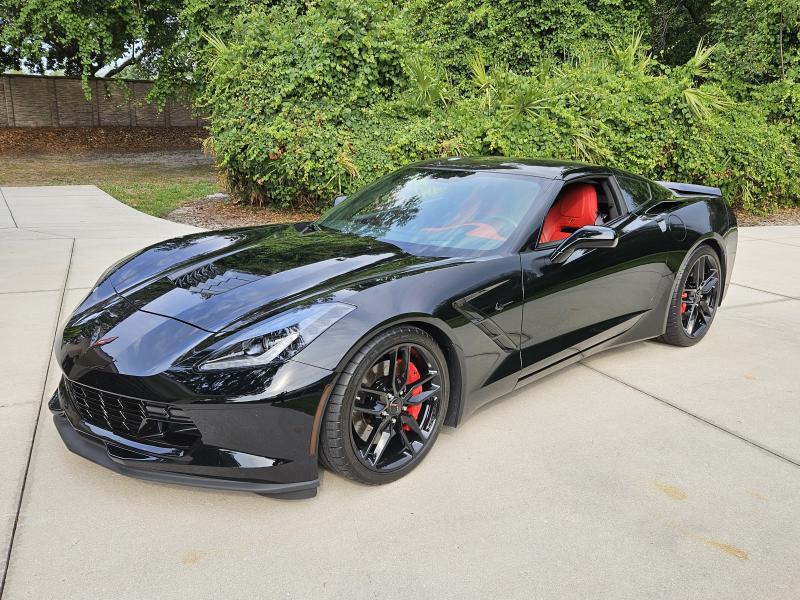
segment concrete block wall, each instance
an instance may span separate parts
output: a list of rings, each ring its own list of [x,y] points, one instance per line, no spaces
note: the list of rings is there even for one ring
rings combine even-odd
[[[0,127],[100,127],[109,126],[154,127],[201,126],[204,120],[193,115],[189,107],[172,99],[168,100],[163,110],[144,101],[152,86],[152,82],[132,80],[104,79],[99,78],[90,80],[91,100],[86,100],[80,79],[63,77],[5,74],[0,76]]]

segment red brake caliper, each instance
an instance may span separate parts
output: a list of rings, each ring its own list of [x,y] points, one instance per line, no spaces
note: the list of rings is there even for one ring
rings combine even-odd
[[[421,379],[421,377],[417,368],[413,362],[409,362],[409,366],[406,384],[409,385]],[[409,415],[416,419],[418,418],[421,408],[421,404],[406,407]],[[416,396],[423,392],[422,386],[418,386],[412,390],[411,395]],[[403,425],[404,431],[409,431],[410,427],[407,425]]]
[[[681,305],[681,313],[687,312],[686,311],[686,302],[682,302]],[[683,301],[684,300],[688,298],[688,292],[684,292],[681,297]]]

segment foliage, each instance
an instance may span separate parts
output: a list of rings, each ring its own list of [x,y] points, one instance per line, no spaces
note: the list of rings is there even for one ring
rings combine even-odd
[[[790,135],[795,144],[800,144],[800,85],[790,81],[778,81],[765,85],[756,87],[751,93],[755,104],[761,107],[766,113],[769,122],[781,127]]]
[[[152,0],[133,2],[126,0],[0,0],[0,69],[9,70],[23,69],[33,72],[58,72],[87,79],[99,73],[140,78],[151,77],[157,79],[152,98],[163,102],[166,97],[177,94],[193,96],[198,93],[206,76],[203,57],[208,50],[208,32],[224,38],[228,36],[237,17],[254,6],[268,7],[280,0],[261,0],[255,3],[249,0]],[[293,0],[282,0],[282,4],[290,4]]]
[[[642,41],[643,31],[633,33],[631,37],[630,42],[626,45],[610,44],[610,48],[611,54],[620,69],[625,72],[642,75],[646,73],[653,62],[651,57],[644,51]]]
[[[660,61],[670,65],[683,64],[688,60],[701,40],[708,39],[711,32],[710,18],[714,13],[712,0],[660,0],[652,3],[650,17],[650,33],[649,40],[653,53]]]
[[[762,84],[795,75],[800,61],[800,0],[775,0],[770,2],[763,0],[664,0],[653,3],[650,15],[650,41],[655,55],[668,65],[684,64],[691,56],[698,43],[704,39],[716,44],[720,78],[735,83]]]
[[[496,63],[502,63],[519,72],[523,72],[543,59],[555,56],[567,57],[575,47],[591,42],[605,42],[625,35],[646,20],[650,10],[650,2],[625,0],[502,0],[408,0],[407,6],[412,25],[411,37],[421,41],[431,47],[433,60],[449,70],[464,75],[468,73],[468,61],[476,50]]]
[[[413,101],[419,107],[439,103],[446,105],[451,96],[451,92],[447,74],[440,69],[433,66],[432,61],[426,61],[417,56],[412,56],[405,62]]]
[[[169,17],[174,14],[179,0],[157,0],[139,4],[123,0],[0,0],[0,65],[0,69],[24,68],[32,72],[63,71],[69,75],[89,76],[118,59],[128,56],[135,50],[142,56],[155,53],[174,36],[174,27]]]
[[[787,74],[797,75],[800,62],[800,0],[715,0],[709,19],[712,34],[720,46],[719,58],[727,78],[748,83],[765,83],[785,78]]]
[[[230,43],[214,45],[213,74],[202,98],[212,112],[212,150],[226,171],[229,187],[258,202],[269,186],[269,200],[278,205],[313,206],[321,196],[341,188],[360,173],[350,157],[350,142],[346,134],[363,109],[402,91],[408,79],[403,68],[403,48],[407,45],[398,8],[386,0],[366,0],[357,4],[344,0],[323,0],[302,10],[292,5],[258,8],[235,19]],[[417,88],[426,90],[422,101],[442,96],[428,82],[416,81]]]
[[[151,99],[161,102],[177,92],[182,92],[192,98],[196,98],[203,93],[204,86],[209,77],[209,68],[213,66],[213,58],[219,51],[211,42],[215,40],[225,42],[234,36],[234,24],[241,15],[255,8],[267,9],[276,4],[292,4],[294,0],[227,0],[223,2],[216,0],[178,0],[178,8],[174,17],[176,33],[161,49],[159,55],[144,64],[155,79],[155,85],[150,95]]]
[[[329,0],[303,13],[283,8],[248,14],[236,22],[237,41],[220,46],[207,99],[212,110],[212,145],[232,188],[254,201],[295,208],[324,209],[335,195],[353,190],[403,164],[439,156],[474,154],[538,156],[606,163],[648,176],[721,185],[729,199],[751,210],[765,210],[800,197],[800,164],[793,149],[793,140],[752,102],[738,102],[710,78],[715,47],[700,43],[684,65],[669,67],[656,62],[647,52],[638,33],[605,49],[597,45],[576,49],[568,62],[543,61],[523,74],[502,64],[488,64],[479,49],[466,58],[467,71],[438,68],[429,49],[404,45],[410,25],[403,14],[376,0],[357,9],[342,0]]]
[[[89,0],[0,0],[0,68],[57,69],[87,78],[106,65],[130,63],[123,72],[158,77],[150,99],[161,101],[181,89],[212,117],[208,149],[213,151],[230,188],[247,200],[281,207],[321,209],[337,193],[349,191],[402,164],[435,156],[481,154],[544,156],[613,164],[648,176],[720,184],[735,203],[760,211],[799,200],[800,173],[796,149],[800,131],[800,0],[424,0],[159,0],[138,3]]]

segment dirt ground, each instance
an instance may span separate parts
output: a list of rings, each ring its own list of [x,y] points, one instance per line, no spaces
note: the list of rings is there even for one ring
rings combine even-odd
[[[267,224],[271,223],[292,222],[315,220],[319,215],[313,212],[293,211],[278,211],[268,208],[251,206],[238,203],[232,200],[225,194],[214,194],[204,198],[187,203],[166,214],[164,218],[177,222],[210,229],[219,229]]]
[[[124,152],[104,153],[100,152],[84,153],[67,151],[56,154],[0,154],[0,186],[94,184],[121,201],[145,213],[160,217],[186,202],[221,191],[212,158],[196,148],[142,153]]]
[[[316,213],[284,211],[240,205],[223,193],[212,157],[202,152],[202,143],[207,134],[203,128],[22,128],[0,129],[0,186],[94,184],[121,201],[145,213],[179,222],[213,229],[315,219]]]
[[[179,150],[193,150],[200,149],[202,142],[208,134],[204,128],[188,127],[157,128],[111,127],[90,128],[86,127],[72,127],[70,128],[0,128],[0,156],[18,156],[44,154],[126,153]]]
[[[738,224],[742,226],[779,225],[800,225],[800,206],[783,208],[768,215],[757,215],[741,211],[736,211]]]

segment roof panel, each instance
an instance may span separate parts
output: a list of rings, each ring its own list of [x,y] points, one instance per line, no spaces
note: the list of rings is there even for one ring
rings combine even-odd
[[[606,170],[598,167],[578,162],[562,161],[547,159],[514,158],[506,157],[491,156],[487,157],[455,157],[423,161],[410,166],[429,168],[479,170],[501,172],[506,171],[554,179],[560,179],[577,170],[583,171]]]

